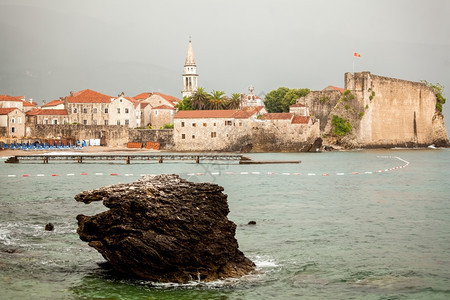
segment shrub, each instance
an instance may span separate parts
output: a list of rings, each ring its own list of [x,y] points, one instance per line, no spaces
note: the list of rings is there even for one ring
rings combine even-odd
[[[339,136],[343,136],[350,132],[352,129],[352,127],[349,121],[340,117],[336,115],[333,115],[332,122],[332,123],[334,127],[334,133]]]
[[[345,90],[344,95],[346,96],[350,94],[350,90]]]
[[[350,106],[349,105],[345,105],[345,109],[348,110],[350,109]]]
[[[361,120],[363,116],[364,116],[365,112],[363,111],[364,112],[360,112],[359,117]]]
[[[174,128],[174,124],[166,123],[162,129],[173,129]]]

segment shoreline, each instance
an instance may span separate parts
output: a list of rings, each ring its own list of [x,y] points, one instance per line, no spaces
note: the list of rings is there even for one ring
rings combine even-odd
[[[119,154],[128,153],[158,153],[165,152],[184,153],[188,153],[185,151],[171,151],[147,149],[109,147],[97,146],[87,146],[86,148],[74,150],[73,149],[65,150],[18,150],[12,150],[8,149],[4,150],[0,150],[0,158],[6,158],[18,155],[31,155],[38,154],[36,155],[61,153],[62,154],[70,152],[71,153],[78,153],[82,154],[93,153],[115,153]],[[399,148],[401,147],[385,148],[382,147],[378,148],[371,148],[349,149],[337,149],[329,151],[321,151],[324,152],[340,152],[363,151],[367,151],[376,150],[374,151],[385,150],[393,151],[400,150],[434,150],[447,149],[447,147],[435,147]],[[225,153],[227,152],[207,151],[192,151],[198,153]],[[260,152],[239,152],[239,154],[247,154],[258,153]],[[296,153],[294,152],[286,152],[283,151],[279,152],[269,152],[272,153]]]

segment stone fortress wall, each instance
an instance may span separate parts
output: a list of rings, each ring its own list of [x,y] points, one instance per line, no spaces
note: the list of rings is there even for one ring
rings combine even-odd
[[[358,143],[367,147],[390,146],[425,146],[440,142],[439,139],[449,141],[443,123],[443,118],[436,118],[436,97],[432,89],[423,83],[403,80],[374,75],[369,72],[354,73],[345,73],[345,89],[354,94],[359,105],[364,110],[364,114],[355,133]],[[437,126],[436,122],[441,122],[444,132],[436,132]]]

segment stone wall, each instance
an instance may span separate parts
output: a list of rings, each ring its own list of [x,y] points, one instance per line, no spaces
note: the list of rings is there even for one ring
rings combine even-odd
[[[312,91],[305,96],[297,100],[297,103],[305,104],[309,106],[309,111],[311,115],[315,116],[315,118],[320,120],[320,130],[324,132],[327,122],[328,118],[331,112],[335,106],[342,96],[341,92],[337,90],[324,90],[322,91]]]
[[[299,152],[306,147],[309,148],[320,135],[319,123],[317,120],[313,125],[299,124],[291,124],[289,120],[279,120],[276,122],[268,121],[255,123],[252,129],[251,136],[251,152]]]
[[[358,144],[368,147],[391,146],[426,146],[437,142],[435,137],[439,136],[440,142],[448,139],[443,122],[443,118],[436,118],[436,98],[432,89],[422,83],[390,78],[374,75],[369,72],[353,73],[345,73],[345,88],[351,91],[356,97],[356,103],[351,106],[355,109],[365,111],[358,124],[356,124],[354,133]]]
[[[137,142],[145,144],[148,141],[160,143],[160,150],[175,150],[174,147],[173,129],[147,130],[149,129],[129,129],[129,142]]]
[[[39,125],[27,123],[31,137],[39,139],[71,138],[77,140],[101,139],[101,145],[108,146],[125,146],[129,140],[129,129],[125,126],[110,126],[88,125]]]

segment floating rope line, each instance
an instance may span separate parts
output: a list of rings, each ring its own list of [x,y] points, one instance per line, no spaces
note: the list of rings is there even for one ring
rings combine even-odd
[[[203,172],[181,173],[179,174],[191,177],[194,176],[204,176],[208,175],[215,176],[244,175],[268,175],[291,176],[315,176],[320,175],[324,177],[335,176],[343,176],[366,175],[376,174],[398,170],[405,168],[411,163],[397,156],[377,156],[377,158],[392,159],[396,159],[401,161],[405,164],[398,166],[393,167],[385,169],[381,169],[374,171],[370,171],[360,172],[356,171],[347,173],[341,172],[331,173],[333,172],[327,172],[318,174],[313,172],[303,173],[295,172],[297,173],[283,172],[273,172],[269,171],[265,172],[256,171],[250,172],[246,171],[234,172],[229,171],[223,172]],[[141,177],[147,174],[140,174],[126,173],[122,174],[116,173],[111,173],[107,174],[99,172],[93,173],[82,172],[78,174],[72,173],[68,173],[61,176],[90,176],[121,176],[130,177],[137,176]],[[49,175],[41,174],[32,175],[28,174],[19,175],[11,174],[5,176],[9,178],[27,177],[61,177],[60,174],[53,173]]]

